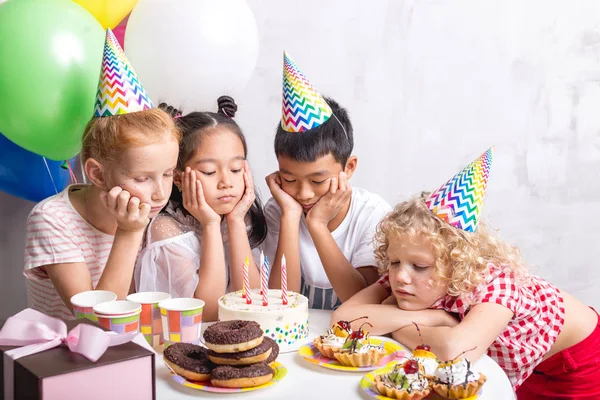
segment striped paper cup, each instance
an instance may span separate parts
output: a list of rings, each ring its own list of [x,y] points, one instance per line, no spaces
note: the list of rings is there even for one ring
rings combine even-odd
[[[127,300],[119,300],[102,303],[92,307],[100,325],[105,328],[120,334],[127,333],[132,333],[139,332],[140,317],[141,309],[142,309],[141,304]]]
[[[162,292],[141,292],[127,296],[127,300],[133,301],[141,304],[142,308],[140,316],[140,328],[141,332],[151,346],[155,347],[164,343],[164,339],[163,334],[160,310],[158,306],[159,302],[171,298],[171,294]]]
[[[85,318],[97,322],[97,318],[93,310],[94,306],[100,303],[117,300],[117,296],[114,292],[99,290],[88,291],[79,293],[71,297],[70,301],[72,305],[74,316],[78,319]]]
[[[161,301],[159,305],[162,321],[163,335],[165,342],[165,346],[178,342],[183,342],[196,344],[200,344],[200,337],[203,308],[205,304],[203,300],[192,298],[175,298]]]

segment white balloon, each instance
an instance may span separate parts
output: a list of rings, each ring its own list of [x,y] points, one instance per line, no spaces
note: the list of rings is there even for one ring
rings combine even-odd
[[[142,84],[155,104],[166,102],[177,108],[182,107],[185,111],[216,111],[216,100],[221,94],[235,97],[243,91],[255,67],[258,54],[258,33],[255,18],[245,0],[140,0],[129,18],[125,36],[125,51]]]

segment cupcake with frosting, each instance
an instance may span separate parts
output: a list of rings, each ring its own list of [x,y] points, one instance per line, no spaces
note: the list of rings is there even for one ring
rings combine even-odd
[[[402,363],[396,364],[392,372],[375,376],[373,385],[376,390],[382,395],[392,399],[403,400],[420,400],[426,397],[430,392],[429,386],[430,384],[424,373],[424,367],[415,359],[408,359]]]
[[[314,345],[322,355],[328,358],[335,359],[335,353],[340,351],[345,343],[347,338],[352,334],[351,323],[355,321],[367,317],[363,317],[350,321],[339,321],[335,324],[326,333],[315,338],[313,342]]]
[[[475,396],[486,381],[485,375],[472,370],[470,361],[463,358],[457,358],[450,361],[440,363],[435,373],[436,378],[435,382],[432,386],[434,391],[440,395],[448,399],[467,399]]]
[[[361,328],[366,324],[373,326],[366,321],[358,330],[352,332],[346,339],[340,350],[334,353],[335,358],[343,365],[349,367],[363,367],[377,365],[386,354],[384,348],[383,344],[377,345],[371,343],[368,333]]]

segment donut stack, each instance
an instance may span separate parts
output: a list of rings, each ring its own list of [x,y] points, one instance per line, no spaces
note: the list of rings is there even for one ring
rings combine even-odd
[[[269,364],[275,361],[279,353],[279,347],[273,340],[265,336],[259,324],[252,321],[233,320],[213,324],[205,330],[204,335],[205,344],[208,349],[195,345],[183,343],[177,343],[170,346],[164,351],[164,359],[174,372],[190,380],[201,381],[210,381],[213,386],[232,388],[242,388],[258,386],[269,382],[273,377],[273,371]]]

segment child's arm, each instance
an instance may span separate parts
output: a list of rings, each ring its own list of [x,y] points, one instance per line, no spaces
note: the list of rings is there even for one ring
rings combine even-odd
[[[453,327],[443,327],[419,326],[423,340],[419,336],[415,326],[411,324],[397,330],[393,334],[394,339],[413,349],[422,343],[428,344],[440,360],[449,360],[453,359],[463,352],[468,351],[463,355],[471,361],[477,360],[481,355],[485,354],[490,346],[506,327],[513,316],[513,312],[504,306],[493,303],[482,303],[474,306],[459,324]]]
[[[46,272],[66,305],[71,309],[70,298],[77,293],[89,290],[107,290],[116,293],[119,299],[123,299],[127,296],[132,278],[135,262],[145,229],[149,221],[150,206],[144,203],[140,204],[139,199],[135,197],[131,198],[129,193],[120,187],[114,187],[110,192],[102,194],[102,201],[110,214],[116,218],[118,227],[116,231],[112,247],[102,275],[95,288],[93,288],[89,269],[85,263],[61,263],[45,266]]]
[[[457,324],[457,321],[449,314],[442,310],[405,311],[398,308],[395,302],[388,301],[390,295],[385,288],[380,284],[376,282],[358,293],[340,306],[331,316],[330,323],[332,325],[341,320],[350,321],[363,316],[367,316],[369,320],[361,320],[352,323],[353,329],[357,329],[362,322],[369,321],[374,327],[369,328],[369,332],[374,335],[380,335],[390,333],[412,324],[414,322],[420,325],[429,326],[452,326]]]
[[[279,205],[282,211],[280,222],[280,228],[276,254],[271,267],[269,278],[269,287],[275,289],[281,289],[281,260],[284,254],[286,258],[286,269],[288,284],[288,290],[296,292],[300,292],[301,278],[300,260],[299,239],[299,229],[300,219],[302,215],[302,206],[281,189],[281,179],[277,171],[266,177],[267,184],[273,196]]]
[[[194,297],[199,298],[205,301],[205,307],[203,311],[204,319],[208,321],[216,321],[218,312],[217,301],[226,291],[225,261],[223,243],[221,231],[221,216],[214,211],[205,201],[201,181],[196,178],[196,172],[187,167],[182,182],[182,190],[183,204],[186,210],[199,221],[203,228],[202,237],[200,265],[198,270],[199,282],[194,293]]]
[[[248,233],[246,229],[245,217],[255,199],[254,185],[248,163],[244,163],[244,173],[245,191],[243,196],[235,207],[226,217],[228,227],[229,239],[229,252],[230,290],[234,291],[242,289],[243,285],[243,270],[242,266],[247,257],[249,261],[249,273],[250,287],[260,287],[260,275],[253,258],[248,238]]]
[[[360,270],[355,269],[342,252],[333,237],[329,229],[328,224],[349,201],[352,194],[351,186],[347,181],[345,173],[341,171],[339,178],[335,177],[331,178],[329,192],[319,200],[307,215],[306,220],[307,226],[327,276],[338,298],[343,302],[347,300],[367,286],[367,279],[372,277],[363,276]]]

